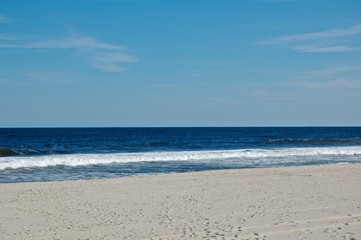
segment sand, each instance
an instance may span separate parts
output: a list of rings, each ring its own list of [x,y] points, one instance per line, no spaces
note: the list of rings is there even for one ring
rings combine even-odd
[[[319,239],[361,239],[361,164],[350,164],[348,165],[335,165],[215,171],[192,173],[160,175],[112,179],[33,183],[0,184],[0,239]]]

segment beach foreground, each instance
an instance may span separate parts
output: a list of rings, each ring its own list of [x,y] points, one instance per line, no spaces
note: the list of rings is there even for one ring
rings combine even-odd
[[[281,168],[232,170],[160,175],[112,179],[33,183],[0,184],[0,239],[185,239],[361,239],[361,163],[348,165],[331,165]]]

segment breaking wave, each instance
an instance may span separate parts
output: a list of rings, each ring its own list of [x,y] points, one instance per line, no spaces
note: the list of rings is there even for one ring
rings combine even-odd
[[[280,159],[285,159],[286,162],[299,161],[303,157],[325,157],[330,156],[334,158],[350,156],[356,156],[361,162],[361,146],[355,146],[351,147],[321,147],[299,148],[260,149],[234,150],[210,151],[203,151],[155,152],[123,153],[87,154],[64,154],[54,155],[32,156],[12,156],[0,158],[0,170],[8,169],[55,166],[59,165],[68,166],[80,166],[119,163],[153,162],[170,161],[230,161],[232,160],[249,162],[266,162],[273,161],[280,163]]]

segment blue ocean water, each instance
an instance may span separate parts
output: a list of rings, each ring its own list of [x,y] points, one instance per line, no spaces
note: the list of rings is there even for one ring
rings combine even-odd
[[[241,127],[237,128],[22,128],[0,128],[0,182],[4,183],[15,182],[44,181],[117,177],[146,174],[198,171],[220,169],[253,168],[321,164],[336,164],[361,162],[361,127]]]

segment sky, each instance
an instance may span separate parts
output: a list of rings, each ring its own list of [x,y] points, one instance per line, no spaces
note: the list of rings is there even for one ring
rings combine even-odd
[[[361,126],[361,1],[357,0],[61,0],[0,0],[0,127],[155,127],[202,126]]]

